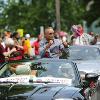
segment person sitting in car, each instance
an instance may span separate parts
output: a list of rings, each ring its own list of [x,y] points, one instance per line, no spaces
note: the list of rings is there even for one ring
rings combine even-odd
[[[90,45],[93,40],[94,42],[94,38],[92,37],[90,37],[92,36],[86,33],[84,33],[84,30],[82,26],[80,25],[74,25],[71,27],[71,32],[72,30],[73,34],[71,38],[72,39],[74,39],[73,45]],[[73,37],[75,38],[72,38]]]
[[[40,42],[40,46],[39,51],[41,58],[58,58],[63,54],[61,53],[64,48],[63,42],[59,39],[55,39],[54,36],[54,31],[52,27],[47,27],[49,28],[46,28],[44,33],[44,37]]]

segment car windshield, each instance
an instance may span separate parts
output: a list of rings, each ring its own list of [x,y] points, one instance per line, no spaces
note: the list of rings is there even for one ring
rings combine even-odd
[[[67,54],[68,52],[68,59],[77,60],[87,60],[100,59],[100,53],[99,48],[86,46],[72,46],[67,49],[68,50]]]
[[[77,68],[78,66],[79,71],[83,71],[87,73],[94,73],[94,72],[100,75],[100,62],[94,62],[90,61],[92,62],[81,62],[77,63]]]
[[[41,73],[40,77],[50,77],[63,78],[74,79],[75,77],[74,69],[73,68],[71,63],[61,62],[49,62],[51,63],[43,64],[42,66],[47,68],[47,70],[42,73]]]

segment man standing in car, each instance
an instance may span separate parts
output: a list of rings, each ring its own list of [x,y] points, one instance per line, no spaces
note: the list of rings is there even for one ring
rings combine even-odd
[[[62,53],[61,53],[64,47],[63,42],[59,39],[55,39],[54,36],[54,31],[52,27],[47,27],[49,28],[46,28],[44,33],[44,37],[40,42],[40,46],[39,50],[41,58],[59,58],[60,57]]]

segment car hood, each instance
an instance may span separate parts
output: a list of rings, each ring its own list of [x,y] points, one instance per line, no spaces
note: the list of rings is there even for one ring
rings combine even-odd
[[[37,100],[41,100],[41,97],[44,100],[49,100],[50,97],[50,99],[51,100],[51,98],[54,98],[65,97],[69,98],[72,97],[75,93],[76,91],[80,91],[80,89],[72,86],[71,82],[73,82],[69,79],[62,78],[46,77],[39,77],[35,78],[37,77],[32,78],[32,81],[29,82],[29,78],[28,75],[26,79],[25,76],[22,76],[20,81],[16,81],[18,82],[20,82],[19,83],[7,86],[8,87],[9,87],[8,89],[9,93],[8,91],[9,95],[8,93],[8,99],[13,100],[11,99],[16,100],[23,100],[23,99],[25,100],[25,98],[29,98],[29,100],[32,98],[32,99]],[[11,79],[11,76],[8,82],[12,80],[13,78],[16,83],[15,79],[18,78],[17,76],[16,77],[12,77]],[[8,80],[7,77],[6,80]],[[24,81],[21,80],[23,79]],[[15,92],[13,91],[16,90]],[[18,80],[20,79],[16,79]],[[4,81],[3,79],[2,81]],[[22,82],[24,83],[21,83]],[[28,82],[30,83],[27,83]]]
[[[73,95],[78,91],[80,91],[80,89],[78,88],[66,86],[52,85],[48,84],[50,85],[48,85],[44,86],[46,85],[39,86],[39,85],[32,91],[27,93],[21,94],[17,94],[9,97],[10,100],[11,98],[15,100],[23,100],[24,99],[25,100],[26,97],[28,100],[50,100],[56,98],[72,98]]]

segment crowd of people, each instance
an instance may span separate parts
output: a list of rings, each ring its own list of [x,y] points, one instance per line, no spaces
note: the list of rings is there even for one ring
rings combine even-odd
[[[63,49],[69,46],[70,45],[92,45],[96,44],[98,36],[96,35],[92,32],[88,33],[84,33],[84,30],[82,26],[80,25],[73,25],[71,28],[71,30],[73,34],[71,35],[70,35],[67,33],[62,31],[58,32],[53,29],[54,28],[50,27],[45,28],[44,35],[40,34],[38,36],[36,40],[37,41],[30,41],[30,34],[25,34],[25,36],[21,37],[20,38],[20,34],[17,32],[12,33],[9,31],[5,31],[3,35],[5,36],[1,37],[0,38],[0,64],[1,64],[8,60],[18,60],[26,58],[30,58],[34,56],[42,58],[59,58],[62,54]]]
[[[32,48],[33,48],[37,49],[38,43],[37,45],[35,40],[31,46],[30,39],[30,34],[26,34],[24,37],[20,37],[20,34],[17,32],[12,33],[8,31],[7,31],[3,33],[5,34],[4,35],[1,39],[0,37],[0,64],[4,63],[5,61],[14,60],[19,60],[30,57],[36,54],[36,55],[38,54],[36,49],[36,52],[32,54]],[[39,41],[38,39],[37,41]]]
[[[19,36],[21,35],[17,32],[10,33],[12,32],[9,31],[5,31],[2,37],[0,37],[0,65],[7,61],[17,60],[28,59],[26,58],[32,59],[33,57],[46,58],[54,58],[59,59],[62,55],[64,48],[68,48],[71,45],[93,45],[97,43],[98,38],[97,34],[96,36],[93,32],[88,33],[84,33],[83,27],[80,25],[74,25],[71,27],[72,35],[70,35],[67,33],[63,31],[58,32],[56,31],[51,27],[49,27],[45,28],[44,33],[45,34],[39,34],[36,39],[35,41],[32,41],[30,34],[26,34],[22,37]],[[36,77],[36,70],[31,70],[30,66],[28,64],[27,66],[23,65],[15,65],[13,64],[10,68],[11,71],[16,73],[16,74],[20,73],[25,74],[27,72],[32,74],[30,75],[35,75]]]

